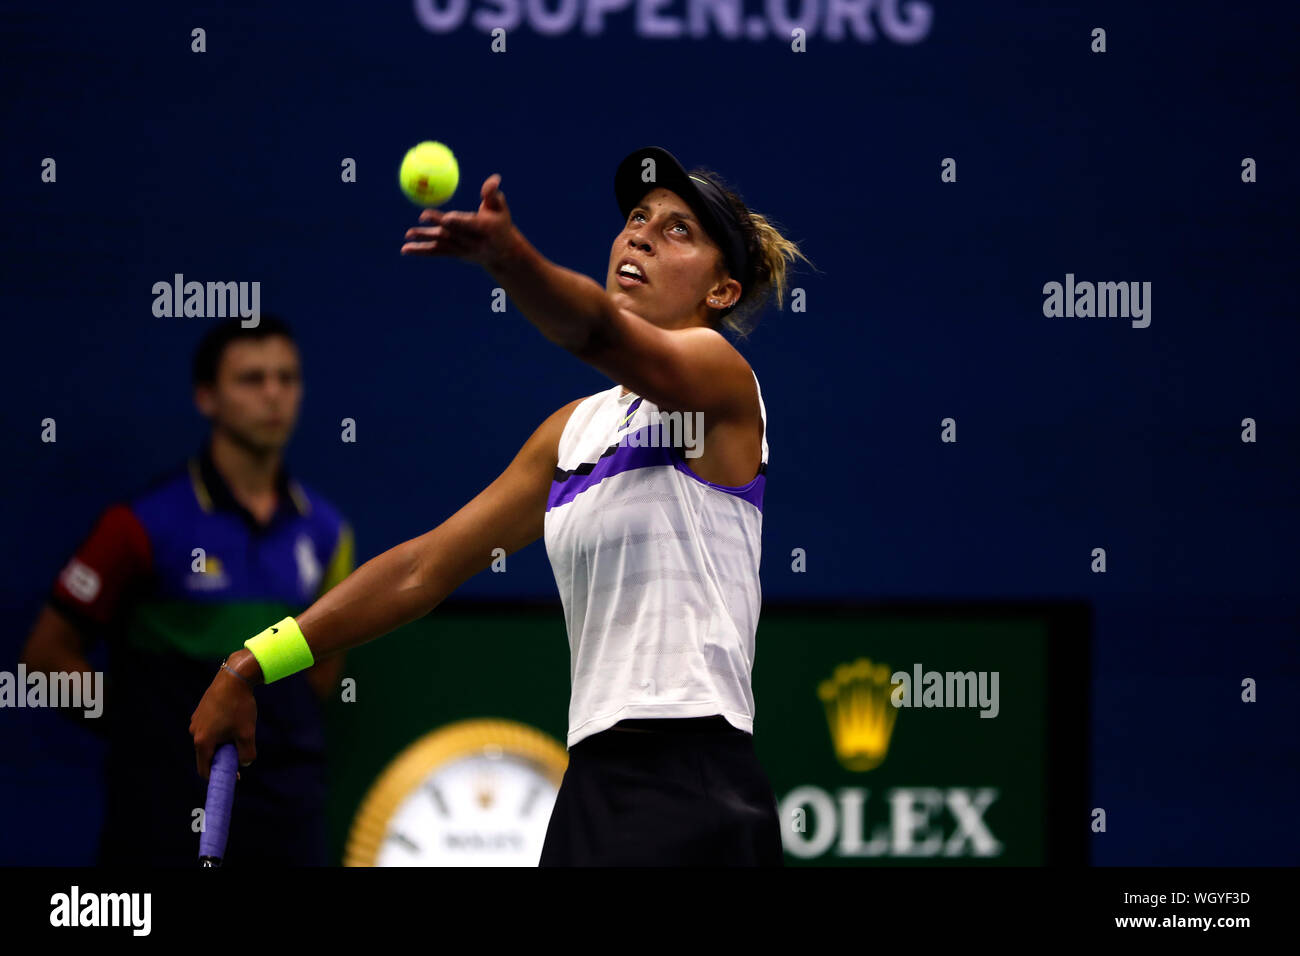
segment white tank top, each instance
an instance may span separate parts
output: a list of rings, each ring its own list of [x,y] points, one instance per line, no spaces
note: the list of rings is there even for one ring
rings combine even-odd
[[[768,455],[765,408],[758,393],[763,425],[761,466],[749,484],[733,487],[710,483],[690,470],[703,436],[696,413],[661,413],[653,403],[616,386],[583,400],[573,411],[559,441],[557,468],[546,505],[544,541],[563,604],[571,653],[571,693],[567,746],[627,718],[676,718],[721,715],[734,726],[752,734],[754,713],[751,677],[761,597],[759,577],[763,493]]]

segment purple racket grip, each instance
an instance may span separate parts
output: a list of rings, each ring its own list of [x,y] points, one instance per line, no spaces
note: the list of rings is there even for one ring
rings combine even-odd
[[[211,765],[204,812],[204,829],[200,838],[199,860],[203,867],[219,867],[226,848],[237,773],[237,751],[234,744],[227,743],[217,749]]]

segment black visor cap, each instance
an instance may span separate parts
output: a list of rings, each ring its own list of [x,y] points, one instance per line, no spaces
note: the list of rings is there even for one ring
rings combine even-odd
[[[615,194],[624,221],[649,192],[657,188],[665,188],[679,195],[699,218],[705,229],[722,250],[727,267],[732,277],[743,283],[749,263],[743,233],[729,203],[719,187],[706,179],[690,175],[673,155],[661,147],[649,146],[636,150],[621,161],[615,174]],[[643,181],[643,163],[646,158],[654,160],[655,180]]]

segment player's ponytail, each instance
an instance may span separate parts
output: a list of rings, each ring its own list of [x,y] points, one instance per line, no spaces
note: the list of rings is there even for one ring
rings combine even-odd
[[[739,195],[728,187],[715,172],[705,169],[695,169],[691,173],[709,179],[722,191],[732,206],[744,234],[750,261],[749,274],[735,277],[742,285],[742,296],[730,309],[712,310],[715,324],[743,337],[751,331],[758,315],[775,292],[778,308],[782,307],[785,292],[788,287],[788,265],[797,257],[813,265],[794,242],[782,235],[777,223],[758,213],[748,209]]]

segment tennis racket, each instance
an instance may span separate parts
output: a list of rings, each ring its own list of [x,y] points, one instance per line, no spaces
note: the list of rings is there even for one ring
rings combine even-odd
[[[237,751],[234,744],[226,743],[217,749],[211,765],[205,802],[204,827],[200,837],[199,863],[202,868],[216,868],[221,866],[226,847],[237,774]]]

